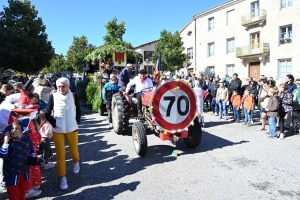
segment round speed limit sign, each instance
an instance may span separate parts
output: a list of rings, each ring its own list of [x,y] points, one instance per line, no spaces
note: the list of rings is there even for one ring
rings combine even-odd
[[[153,95],[152,108],[153,106],[152,116],[156,125],[157,125],[165,130],[172,131],[188,127],[193,120],[195,116],[196,110],[196,97],[191,87],[184,83],[180,81],[170,81],[172,82],[167,82],[157,88]]]

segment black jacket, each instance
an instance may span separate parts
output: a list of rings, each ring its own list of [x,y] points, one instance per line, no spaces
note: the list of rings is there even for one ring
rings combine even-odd
[[[232,94],[234,90],[238,90],[240,93],[241,89],[242,82],[238,77],[236,80],[232,80],[229,84],[228,88],[231,94]]]

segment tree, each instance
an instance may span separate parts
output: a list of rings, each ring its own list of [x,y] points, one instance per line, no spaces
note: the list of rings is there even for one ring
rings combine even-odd
[[[66,61],[65,56],[62,54],[58,55],[56,55],[56,57],[51,59],[50,62],[49,67],[46,66],[46,67],[42,69],[43,73],[47,74],[51,74],[62,71],[71,71],[70,66]]]
[[[85,56],[93,50],[95,49],[94,45],[90,44],[88,44],[88,40],[86,36],[82,35],[84,36],[78,37],[73,36],[73,41],[71,46],[70,46],[66,56],[67,60],[67,62],[75,72],[81,72],[85,66],[86,65]]]
[[[0,67],[28,73],[37,72],[47,65],[54,54],[53,49],[46,33],[46,27],[43,23],[41,18],[37,16],[38,12],[29,0],[24,0],[23,2],[16,0],[8,0],[9,7],[2,7],[5,9],[0,12]]]
[[[119,25],[117,22],[117,18],[115,17],[105,25],[106,31],[106,35],[103,37],[104,41],[104,45],[119,45],[124,46],[125,42],[123,40],[123,35],[124,35],[126,30],[125,27],[125,23],[123,20]],[[129,44],[132,45],[129,43],[125,44],[128,46]]]
[[[173,72],[174,71],[179,70],[182,68],[184,61],[185,63],[188,59],[188,58],[186,54],[182,53],[184,50],[183,43],[181,39],[180,33],[177,31],[173,34],[172,33],[165,30],[162,30],[160,34],[160,38],[158,42],[156,43],[155,47],[155,51],[152,56],[151,60],[155,63],[157,60],[159,54],[161,53],[161,57],[162,69],[164,71],[169,71]]]

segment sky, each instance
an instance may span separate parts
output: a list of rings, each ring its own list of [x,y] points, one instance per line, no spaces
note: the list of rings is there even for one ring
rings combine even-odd
[[[42,18],[43,22],[46,26],[46,31],[48,35],[48,40],[52,42],[56,54],[61,54],[65,55],[73,41],[73,36],[79,37],[83,35],[87,37],[89,43],[98,46],[103,45],[103,37],[106,33],[105,25],[116,16],[119,24],[123,20],[125,23],[126,32],[123,37],[123,41],[131,42],[133,46],[136,46],[159,39],[161,31],[165,29],[172,32],[179,31],[192,20],[194,15],[223,3],[227,0],[150,0],[61,0],[31,0],[31,2],[39,12],[37,16]],[[0,11],[3,11],[3,6],[8,7],[8,0],[0,0],[1,4]]]

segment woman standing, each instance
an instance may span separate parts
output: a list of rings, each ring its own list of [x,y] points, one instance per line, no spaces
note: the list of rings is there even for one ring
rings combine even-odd
[[[73,170],[73,174],[78,174],[80,170],[79,162],[78,141],[78,125],[80,121],[81,113],[78,96],[69,90],[70,84],[69,79],[63,77],[56,80],[57,92],[50,95],[46,111],[46,118],[49,123],[53,126],[53,137],[56,150],[57,172],[61,178],[60,185],[60,190],[66,190],[68,187],[66,176],[66,165],[65,156],[66,152],[65,147],[65,138],[67,139],[69,146],[69,151],[74,163]]]
[[[293,97],[292,93],[288,90],[288,85],[286,84],[282,84],[278,86],[280,91],[279,96],[280,101],[279,118],[280,135],[280,139],[284,139],[284,119],[287,113],[292,111],[293,109],[292,105],[293,101]]]

